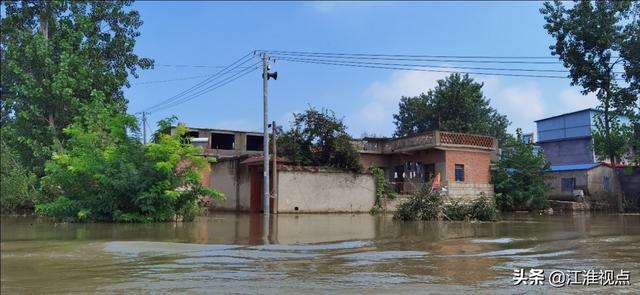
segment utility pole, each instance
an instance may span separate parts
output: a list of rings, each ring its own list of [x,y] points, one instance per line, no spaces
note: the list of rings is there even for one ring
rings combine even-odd
[[[267,52],[262,52],[263,70],[263,143],[263,212],[264,216],[263,225],[263,239],[265,244],[268,244],[269,228],[270,203],[269,160],[269,140],[268,129],[269,125],[268,116],[268,81],[270,78],[277,79],[277,72],[269,73],[270,68],[269,65],[269,58]]]
[[[265,216],[265,221],[268,225],[268,218],[270,211],[270,204],[269,165],[269,147],[268,124],[268,96],[269,62],[268,55],[265,51],[262,56],[263,64],[263,212]]]
[[[272,178],[273,186],[272,191],[272,195],[274,199],[274,213],[279,213],[277,212],[278,204],[278,199],[277,192],[278,188],[277,155],[277,146],[276,127],[276,123],[274,120],[272,123],[272,153],[273,157]]]
[[[146,144],[147,142],[147,115],[148,113],[143,111],[142,113],[142,117],[143,133],[143,144]]]

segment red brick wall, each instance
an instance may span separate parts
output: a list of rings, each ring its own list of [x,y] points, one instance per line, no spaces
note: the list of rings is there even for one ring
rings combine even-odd
[[[449,150],[445,151],[447,175],[447,181],[455,182],[455,165],[458,164],[464,165],[464,183],[479,183],[483,184],[490,183],[491,178],[490,173],[490,164],[491,154],[484,152],[476,152],[464,151]]]
[[[363,153],[359,154],[359,163],[364,167],[362,168],[367,169],[372,166],[381,167],[386,167],[388,164],[388,157],[384,155],[376,154],[366,154]]]

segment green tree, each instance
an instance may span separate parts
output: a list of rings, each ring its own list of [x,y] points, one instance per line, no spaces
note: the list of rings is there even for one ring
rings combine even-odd
[[[521,129],[516,130],[517,135],[515,139],[510,139],[503,150],[502,158],[496,164],[496,170],[492,177],[492,181],[496,195],[496,205],[502,210],[512,211],[513,210],[534,210],[543,209],[548,207],[548,193],[550,188],[545,181],[545,174],[549,169],[550,165],[545,159],[541,151],[536,152],[532,143],[524,141]]]
[[[395,136],[405,136],[432,130],[437,130],[495,136],[501,145],[509,137],[506,130],[510,123],[506,116],[500,114],[489,105],[490,100],[484,96],[482,90],[483,84],[475,82],[467,75],[461,75],[456,73],[437,81],[438,85],[434,89],[415,97],[401,97],[398,114],[394,114],[394,122],[396,126]]]
[[[571,85],[582,85],[582,94],[595,93],[600,102],[599,109],[603,111],[596,119],[597,136],[599,140],[604,142],[596,143],[594,149],[599,158],[608,158],[613,164],[623,156],[624,150],[620,148],[620,140],[628,134],[626,128],[621,128],[621,116],[631,116],[634,106],[638,105],[640,68],[640,3],[633,1],[575,1],[571,7],[565,7],[564,3],[556,0],[552,3],[546,1],[540,11],[547,22],[544,27],[555,40],[555,44],[550,47],[552,55],[556,55],[570,71],[569,76],[572,80]],[[621,75],[617,72],[620,67],[625,71]],[[624,146],[629,145],[629,137],[627,137]]]
[[[39,193],[37,186],[38,181],[37,177],[20,163],[16,153],[7,146],[3,137],[0,141],[0,178],[2,179],[0,187],[0,213],[14,213],[19,210],[24,209],[32,209],[38,199]]]
[[[137,77],[136,69],[151,68],[153,61],[134,54],[135,40],[139,35],[138,29],[142,23],[137,11],[129,9],[132,1],[104,1],[86,2],[64,1],[2,1],[5,16],[0,20],[2,33],[0,39],[1,72],[0,87],[3,95],[0,103],[2,118],[0,122],[3,131],[12,134],[7,143],[18,153],[23,164],[39,175],[43,174],[44,162],[50,158],[53,151],[60,151],[68,137],[62,130],[73,122],[83,107],[99,99],[113,115],[125,112],[127,104],[122,91],[122,86],[129,86],[128,76]]]
[[[290,130],[283,132],[279,132],[278,140],[278,154],[288,158],[289,160],[298,165],[329,166],[358,171],[362,169],[358,161],[358,154],[351,142],[352,139],[346,131],[346,127],[340,118],[336,118],[334,111],[324,110],[319,110],[312,107],[302,113],[295,113],[293,124]]]
[[[79,221],[88,220],[130,222],[156,222],[172,220],[176,217],[189,220],[199,213],[198,198],[209,196],[223,198],[221,193],[202,185],[200,172],[208,170],[208,161],[201,157],[202,149],[182,140],[183,135],[188,131],[185,126],[179,126],[173,135],[163,134],[157,136],[158,142],[142,145],[138,138],[137,123],[135,117],[125,114],[113,115],[97,103],[84,109],[87,124],[75,123],[63,130],[69,139],[66,148],[60,152],[55,152],[53,159],[46,163],[46,175],[42,181],[45,192],[52,200],[36,206],[37,213],[62,220]]]

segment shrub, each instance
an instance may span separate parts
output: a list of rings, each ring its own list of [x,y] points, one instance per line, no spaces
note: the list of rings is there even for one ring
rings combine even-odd
[[[0,144],[1,153],[0,158],[0,211],[3,213],[14,213],[22,209],[31,209],[39,198],[38,179],[35,174],[30,171],[20,163],[19,157],[5,144],[4,139]]]
[[[405,220],[438,220],[442,217],[443,201],[439,193],[431,189],[430,185],[425,184],[407,200],[399,205],[394,215],[394,219]]]
[[[368,170],[373,174],[375,183],[375,197],[374,206],[370,210],[370,214],[377,214],[382,207],[382,200],[387,199],[392,200],[396,198],[397,194],[393,189],[390,183],[385,179],[384,175],[384,171],[379,167],[371,166]]]
[[[508,146],[504,149],[502,159],[496,163],[497,170],[492,174],[492,181],[496,193],[495,198],[496,205],[502,210],[508,211],[517,210],[536,210],[548,208],[548,193],[550,189],[545,182],[545,174],[549,169],[549,164],[545,159],[541,150],[536,152],[532,143],[525,142],[520,129],[518,129],[516,138],[510,140]]]
[[[109,116],[98,109],[90,111],[89,118],[85,124],[76,123],[65,129],[68,139],[65,150],[55,154],[52,160],[47,162],[43,182],[44,191],[53,198],[52,202],[44,203],[36,206],[36,213],[65,221],[78,221],[159,222],[177,219],[192,220],[201,210],[195,201],[200,197],[209,196],[223,198],[222,194],[201,184],[199,172],[208,169],[208,161],[199,155],[203,150],[181,139],[187,131],[186,127],[179,125],[174,135],[162,134],[156,136],[158,142],[142,145],[137,138],[131,135],[137,133],[135,116],[125,115]]]
[[[491,221],[497,220],[497,212],[496,208],[490,199],[483,194],[477,199],[467,204],[457,201],[453,201],[449,203],[444,203],[440,194],[436,191],[431,190],[430,185],[424,185],[421,189],[400,205],[394,215],[394,219],[405,220],[439,220],[462,221],[466,220]]]

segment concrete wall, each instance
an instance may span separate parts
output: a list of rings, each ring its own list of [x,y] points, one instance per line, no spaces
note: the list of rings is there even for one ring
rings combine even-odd
[[[592,141],[591,137],[581,138],[549,142],[539,142],[538,145],[542,148],[545,158],[553,165],[577,164],[588,163],[593,163],[595,160],[593,151],[591,147]]]
[[[635,168],[630,168],[630,171],[625,171],[625,168],[617,168],[616,172],[618,175],[620,182],[622,191],[624,195],[626,201],[640,206],[640,166]]]
[[[620,183],[618,176],[615,172],[615,169],[607,166],[602,165],[589,170],[587,174],[588,180],[588,190],[589,200],[601,203],[605,203],[615,208],[616,208],[620,205],[622,194]],[[605,176],[610,179],[609,183],[610,191],[605,191],[603,184]]]
[[[576,199],[573,196],[573,192],[562,192],[561,188],[562,178],[576,178],[576,189],[584,191],[586,196],[588,193],[588,189],[587,185],[588,179],[587,174],[587,170],[574,170],[572,171],[564,171],[548,172],[546,181],[548,185],[550,185],[551,189],[549,193],[549,200],[553,200],[572,201]]]
[[[467,202],[472,201],[478,198],[483,194],[487,197],[492,198],[494,195],[494,188],[492,184],[467,183],[459,182],[449,182],[447,186],[447,199],[450,201],[454,201]]]
[[[547,178],[547,182],[552,188],[549,194],[549,200],[571,201],[575,200],[572,192],[561,192],[561,186],[562,178],[576,178],[576,190],[583,190],[586,200],[597,203],[606,204],[612,207],[617,208],[620,197],[622,193],[619,179],[613,168],[602,165],[588,170],[559,171],[553,172],[549,172]],[[604,177],[609,177],[610,181],[610,191],[604,191]]]
[[[214,200],[211,205],[211,209],[215,210],[230,211],[249,211],[250,203],[250,179],[247,165],[241,165],[239,159],[222,159],[215,163],[211,163],[211,174],[209,186],[225,194],[225,201]]]
[[[279,171],[278,182],[278,213],[342,212],[368,212],[375,202],[375,184],[372,174],[355,174],[348,172],[335,172],[323,171],[315,172],[314,171]]]

